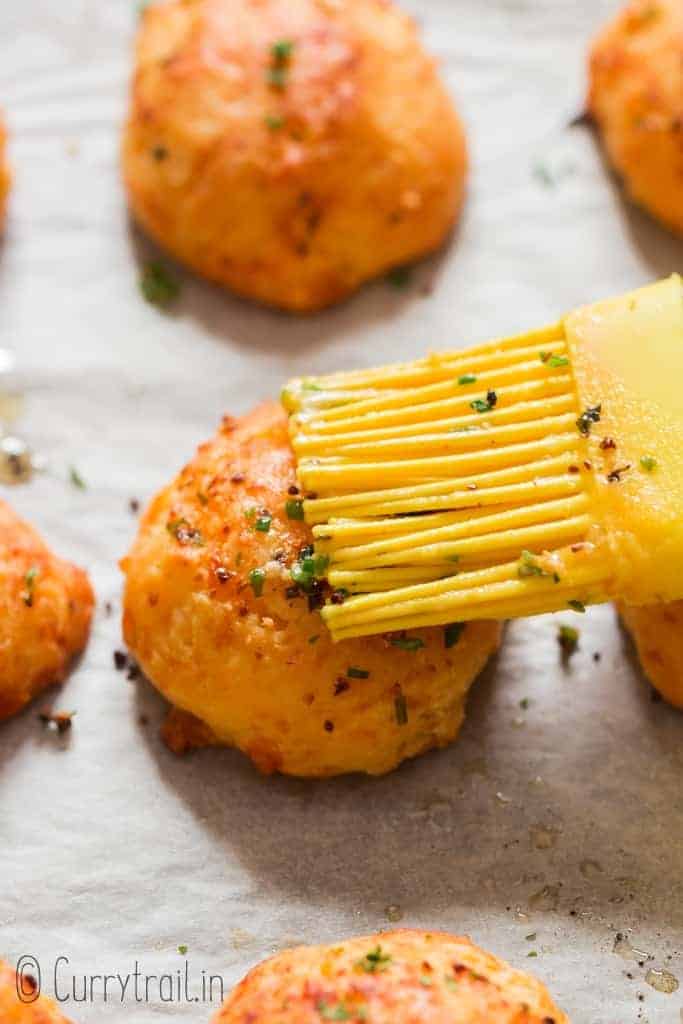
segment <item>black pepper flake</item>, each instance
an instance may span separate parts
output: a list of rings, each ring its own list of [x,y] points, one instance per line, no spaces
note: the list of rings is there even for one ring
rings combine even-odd
[[[295,485],[290,485],[288,489],[288,494],[292,496],[295,496],[299,494],[299,488]]]
[[[568,472],[571,474],[578,474],[580,471],[580,467],[577,465],[573,464],[568,467]]]
[[[599,446],[601,450],[615,450],[617,447],[616,441],[610,437],[604,437],[601,441]]]
[[[113,653],[114,666],[117,671],[123,671],[126,667],[128,663],[128,656],[124,651],[116,650]]]
[[[131,514],[136,515],[139,513],[140,507],[140,501],[136,498],[131,498],[129,501],[129,510]]]
[[[74,712],[53,712],[48,713],[42,713],[38,715],[39,719],[43,725],[54,730],[61,735],[69,731],[72,726],[72,720],[74,716]]]
[[[330,720],[325,720],[324,724],[324,728],[326,732],[330,733],[334,731],[334,723]]]
[[[628,464],[621,467],[616,468],[609,473],[608,473],[606,478],[609,483],[621,482],[622,475],[626,472],[631,469],[631,465]]]
[[[349,595],[348,591],[342,588],[340,588],[332,591],[330,598],[330,603],[334,605],[343,605]]]
[[[350,688],[350,684],[348,680],[343,677],[338,677],[334,685],[334,696],[337,696],[343,693],[348,691]]]
[[[167,530],[178,542],[182,546],[204,546],[204,541],[201,532],[197,529],[190,526],[189,522],[185,518],[171,520],[167,525]]]
[[[491,410],[497,405],[498,399],[497,393],[493,390],[489,389],[486,394],[486,399],[475,399],[470,403],[470,407],[475,411],[480,413],[484,413]]]
[[[579,433],[587,437],[590,433],[593,425],[601,420],[601,403],[595,406],[589,407],[581,413],[576,422]]]
[[[310,592],[307,595],[308,609],[310,613],[318,610],[324,605],[324,592],[323,587],[320,582],[316,580],[312,583]]]

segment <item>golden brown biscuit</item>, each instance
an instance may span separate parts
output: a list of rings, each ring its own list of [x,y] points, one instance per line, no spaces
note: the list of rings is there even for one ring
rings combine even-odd
[[[437,932],[404,929],[349,940],[328,946],[302,947],[282,953],[256,966],[231,993],[212,1024],[271,1024],[321,1024],[326,1021],[372,1022],[376,1024],[568,1024],[568,1018],[554,1004],[543,985],[473,945],[468,939]]]
[[[633,637],[643,669],[653,685],[668,702],[683,710],[683,601],[644,607],[621,607],[620,611],[623,621]]]
[[[290,569],[312,537],[308,525],[287,516],[287,501],[296,515],[295,468],[286,415],[274,402],[237,421],[226,417],[217,436],[201,447],[192,462],[154,500],[142,520],[138,537],[122,566],[127,577],[124,606],[124,634],[129,647],[149,678],[175,707],[196,717],[172,714],[165,737],[174,750],[211,742],[239,747],[264,771],[320,777],[356,770],[376,774],[389,771],[406,758],[452,742],[462,724],[466,692],[498,644],[501,629],[497,623],[468,623],[456,645],[446,649],[443,629],[424,629],[395,644],[383,636],[333,643],[316,609],[309,611],[307,595],[293,585]]]
[[[438,248],[452,226],[462,203],[467,160],[462,126],[431,59],[422,49],[413,22],[386,0],[175,0],[146,7],[139,32],[129,118],[123,142],[123,169],[131,209],[142,226],[173,255],[203,275],[247,297],[295,311],[315,310],[345,297],[366,280]]]
[[[7,138],[7,133],[4,120],[0,114],[0,232],[4,225],[4,223],[8,193],[9,193],[11,182],[11,176],[8,163],[6,158]]]
[[[0,721],[18,711],[44,688],[63,679],[73,658],[83,649],[87,640],[94,599],[86,573],[54,555],[31,526],[19,518],[5,502],[0,501]]]
[[[678,233],[683,233],[683,3],[679,0],[632,0],[617,18],[600,33],[593,44],[590,57],[590,87],[588,108],[601,130],[609,158],[622,176],[632,197]]]
[[[28,976],[18,979],[14,970],[0,960],[0,1024],[71,1024],[66,1018],[61,1015],[52,1001],[40,995],[33,1002],[33,986]],[[19,992],[23,994],[23,999],[19,999]]]

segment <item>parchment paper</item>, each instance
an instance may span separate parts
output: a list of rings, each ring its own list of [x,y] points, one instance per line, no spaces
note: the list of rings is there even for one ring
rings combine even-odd
[[[552,618],[511,625],[503,651],[474,689],[462,738],[452,749],[421,758],[382,780],[354,778],[316,784],[259,776],[238,753],[213,751],[177,761],[156,738],[164,704],[145,681],[131,683],[113,669],[112,651],[119,646],[120,578],[116,565],[137,528],[128,500],[146,501],[212,431],[223,411],[241,413],[293,373],[371,364],[541,324],[578,303],[622,291],[682,267],[682,245],[624,202],[587,129],[566,127],[582,105],[585,45],[594,29],[616,6],[607,0],[410,0],[430,47],[437,53],[469,127],[473,163],[466,215],[447,252],[421,266],[405,291],[379,282],[339,309],[305,320],[262,311],[187,276],[177,315],[165,316],[141,300],[136,281],[147,244],[129,229],[118,173],[117,150],[136,9],[134,0],[5,0],[0,9],[0,98],[9,115],[16,180],[9,229],[0,259],[0,345],[16,351],[28,403],[18,429],[48,461],[49,471],[29,486],[2,493],[37,524],[58,550],[90,568],[100,606],[88,652],[60,694],[50,694],[0,730],[0,953],[38,956],[48,994],[59,955],[59,995],[70,987],[69,977],[117,972],[174,973],[188,961],[192,993],[201,988],[201,972],[221,974],[228,986],[259,959],[295,941],[319,942],[402,923],[460,931],[543,979],[580,1024],[678,1023],[683,994],[661,995],[643,982],[648,965],[683,974],[683,717],[651,697],[610,607],[593,610],[581,622],[580,652],[562,669]],[[209,1005],[116,1000],[105,1005],[96,981],[93,1004],[62,1006],[78,1022],[209,1021]],[[53,706],[77,712],[70,738],[64,742],[41,729],[36,712]],[[617,931],[654,959],[642,967],[612,952]],[[88,485],[82,492],[67,482],[71,464]]]

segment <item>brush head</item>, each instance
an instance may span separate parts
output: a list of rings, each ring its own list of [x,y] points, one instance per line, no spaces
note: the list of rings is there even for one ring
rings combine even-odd
[[[580,309],[555,325],[524,335],[402,364],[295,381],[284,392],[307,520],[313,524],[317,550],[337,598],[322,614],[336,638],[479,618],[505,618],[583,606],[617,597],[634,604],[683,597],[683,404],[676,385],[683,377],[683,285],[676,277],[618,299]]]

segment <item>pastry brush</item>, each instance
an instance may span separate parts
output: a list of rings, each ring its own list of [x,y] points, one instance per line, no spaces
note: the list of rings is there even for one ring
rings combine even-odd
[[[678,275],[627,295],[576,310],[553,325],[529,333],[395,365],[294,380],[284,390],[306,521],[313,526],[316,571],[327,578],[334,593],[321,612],[335,639],[478,619],[508,619],[617,599],[633,605],[683,599],[683,281]]]

